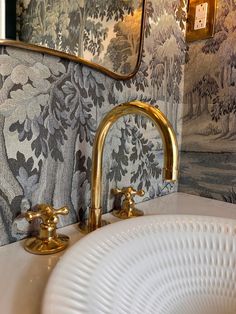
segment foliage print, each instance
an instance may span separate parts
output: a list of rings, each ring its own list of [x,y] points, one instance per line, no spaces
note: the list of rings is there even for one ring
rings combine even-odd
[[[221,139],[234,140],[236,132],[236,90],[235,86],[236,82],[236,57],[235,44],[236,38],[235,33],[236,27],[235,23],[236,15],[236,6],[235,1],[220,1],[218,9],[218,16],[216,22],[215,33],[214,37],[201,43],[190,45],[189,50],[190,57],[185,69],[186,84],[185,85],[185,99],[188,104],[185,111],[184,118],[187,126],[191,120],[196,120],[206,127],[208,123],[212,123],[220,129],[220,134],[216,135],[212,133],[214,139],[221,141]]]
[[[181,157],[182,161],[182,168],[180,184],[180,191],[187,192],[206,196],[229,202],[234,202],[235,180],[236,171],[235,170],[236,110],[236,51],[235,47],[236,39],[236,5],[235,1],[224,0],[226,1],[219,1],[214,36],[208,40],[196,42],[189,44],[187,62],[185,66],[184,77],[184,102],[182,144],[183,153]],[[226,168],[228,163],[230,169]]]
[[[22,41],[38,44],[72,54],[80,56],[105,66],[118,73],[123,74],[132,73],[136,65],[139,51],[139,45],[141,21],[142,9],[142,0],[122,0],[114,1],[110,0],[106,1],[102,0],[97,1],[91,0],[81,1],[71,0],[65,2],[58,0],[36,1],[38,0],[17,0],[17,14],[18,36]],[[116,54],[120,50],[119,56]]]
[[[50,203],[56,208],[66,205],[70,208],[70,214],[60,219],[60,227],[86,218],[90,202],[92,155],[92,147],[97,128],[104,115],[116,105],[137,99],[152,104],[165,112],[176,130],[179,117],[183,72],[184,36],[181,23],[185,18],[184,11],[177,8],[177,1],[172,9],[168,11],[168,0],[164,0],[165,6],[164,11],[152,1],[147,1],[147,18],[145,28],[145,39],[141,65],[138,72],[132,79],[125,81],[117,81],[85,66],[46,55],[5,47],[0,47],[0,207],[1,245],[20,239],[28,234],[27,224],[22,223],[22,214],[29,208],[41,203]],[[160,196],[176,190],[176,185],[162,182],[161,171],[163,166],[162,145],[161,139],[151,122],[140,116],[126,116],[117,121],[109,132],[104,153],[103,188],[104,212],[112,210],[113,200],[110,192],[111,188],[132,185],[137,189],[143,188],[146,194],[144,200]],[[100,12],[93,6],[93,13],[85,10],[84,1],[77,1],[76,5],[81,7],[81,14],[90,14],[94,19],[87,17],[83,32],[88,33],[93,27],[102,32],[102,26],[93,24],[89,26],[96,18],[116,22],[114,44],[120,47],[122,60],[116,59],[110,46],[103,58],[113,60],[113,66],[124,72],[128,69],[132,54],[138,48],[131,43],[137,31],[137,26],[131,25],[129,34],[119,18],[124,15],[123,22],[130,26],[129,15],[125,14],[130,10],[130,14],[141,14],[130,9],[130,3],[137,4],[141,1],[124,1],[95,1],[104,4],[104,10]],[[22,11],[34,5],[43,14],[43,5],[57,5],[58,1],[30,1],[23,1]],[[63,20],[72,30],[75,24],[72,6],[61,4],[60,10],[68,16]],[[89,38],[84,44],[89,49],[100,50],[107,37],[102,35],[91,43]],[[169,21],[162,36],[160,32],[156,34],[158,24],[164,28],[162,16],[167,14]],[[163,68],[163,84],[159,84],[158,78],[160,73],[155,71],[154,63]],[[164,54],[164,47],[176,47],[172,55]],[[60,29],[51,30],[44,24],[45,29],[49,31],[51,37],[56,31],[60,35]],[[50,22],[51,28],[59,26],[60,16],[55,23]],[[117,11],[114,2],[121,8],[124,3],[128,5]],[[123,53],[127,47],[128,54]],[[154,37],[159,36],[158,42]]]

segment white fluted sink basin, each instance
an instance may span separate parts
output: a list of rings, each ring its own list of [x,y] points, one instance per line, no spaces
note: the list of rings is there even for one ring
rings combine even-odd
[[[69,249],[59,262],[51,275],[45,294],[43,305],[43,314],[86,314],[218,314],[236,314],[236,220],[211,217],[165,215],[167,216],[146,216],[115,223],[96,231],[85,237]]]

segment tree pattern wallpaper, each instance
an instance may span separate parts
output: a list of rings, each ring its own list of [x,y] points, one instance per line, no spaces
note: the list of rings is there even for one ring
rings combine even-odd
[[[179,190],[185,192],[195,194],[233,203],[236,203],[236,192],[235,188],[236,180],[236,147],[235,143],[236,139],[236,1],[224,0],[219,0],[218,5],[214,37],[204,41],[200,41],[189,44],[188,51],[188,59],[185,65],[183,127],[180,178]]]
[[[129,81],[117,81],[78,63],[71,62],[50,56],[8,47],[0,47],[0,167],[1,171],[0,182],[0,244],[2,245],[24,238],[34,228],[23,219],[25,211],[40,203],[50,203],[56,208],[66,205],[70,208],[70,215],[61,217],[60,226],[64,226],[86,218],[90,201],[90,181],[92,146],[97,127],[106,113],[118,104],[137,99],[147,102],[161,109],[167,116],[173,125],[181,142],[181,126],[179,122],[182,115],[184,66],[187,52],[184,37],[185,5],[182,0],[165,0],[161,2],[147,0],[147,18],[145,28],[145,39],[141,65],[137,74]],[[103,188],[103,207],[104,213],[113,208],[114,200],[110,192],[111,188],[131,185],[138,190],[142,188],[146,191],[144,198],[137,199],[138,202],[157,197],[177,190],[177,185],[163,182],[161,174],[163,161],[162,144],[160,137],[150,122],[139,116],[126,116],[115,124],[108,136],[104,153]],[[110,12],[104,8],[104,18],[109,18]],[[101,36],[101,41],[106,39]]]
[[[34,225],[29,225],[24,218],[25,211],[39,203],[51,203],[55,208],[67,205],[70,209],[70,214],[61,218],[60,227],[85,219],[90,205],[90,183],[92,147],[97,127],[106,113],[118,104],[137,99],[150,103],[163,111],[174,126],[181,149],[180,178],[178,185],[172,185],[162,181],[161,172],[163,162],[162,143],[160,137],[149,121],[139,116],[127,116],[117,121],[108,135],[104,154],[103,185],[103,213],[110,211],[114,206],[114,199],[110,192],[111,188],[132,185],[135,189],[145,189],[145,198],[137,198],[137,203],[177,191],[213,198],[227,202],[236,203],[235,179],[236,175],[236,86],[236,1],[219,1],[214,38],[186,45],[184,33],[186,16],[185,3],[181,0],[170,0],[158,1],[147,1],[144,46],[141,65],[137,74],[129,81],[117,81],[80,64],[50,56],[8,47],[0,46],[0,246],[22,239],[35,229]],[[120,70],[124,61],[121,50],[120,59],[114,55],[112,63]],[[97,50],[107,39],[101,37],[102,42],[94,44]],[[120,47],[116,39],[113,47]],[[109,12],[105,8],[104,19]],[[115,25],[118,33],[121,26]],[[32,0],[23,2],[28,5]]]
[[[141,0],[98,0],[71,0],[67,1],[59,0],[48,0],[44,1],[32,0],[17,0],[17,26],[19,39],[27,43],[31,43],[69,53],[73,55],[79,56],[103,66],[118,74],[125,75],[132,73],[135,69],[138,61],[140,41],[143,1]]]

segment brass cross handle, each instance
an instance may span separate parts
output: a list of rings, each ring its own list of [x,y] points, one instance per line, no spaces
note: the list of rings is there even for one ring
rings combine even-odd
[[[38,211],[35,212],[31,211],[26,212],[25,217],[27,220],[27,221],[31,222],[33,219],[40,218],[45,226],[51,226],[54,224],[56,225],[58,222],[58,215],[66,215],[69,213],[69,209],[67,207],[63,207],[57,210],[55,209],[51,206],[47,204],[41,204],[39,205],[38,206]]]
[[[114,195],[121,194],[125,195],[125,197],[129,198],[133,197],[137,195],[140,196],[144,196],[145,193],[144,192],[142,189],[137,191],[138,190],[133,189],[130,185],[129,187],[124,187],[121,189],[117,189],[119,188],[112,189],[112,192]]]
[[[134,189],[130,186],[131,187],[125,187],[121,189],[116,188],[111,190],[114,195],[116,195],[120,194],[125,196],[123,200],[121,210],[114,210],[112,214],[119,218],[124,219],[135,217],[144,215],[142,211],[135,208],[135,202],[133,198],[137,195],[140,196],[144,196],[144,191],[142,190],[138,190],[138,191]]]
[[[59,209],[54,209],[51,205],[45,204],[41,204],[37,206],[38,211],[30,211],[26,212],[25,217],[28,222],[30,222],[35,219],[41,219],[42,223],[40,225],[40,229],[38,237],[33,237],[26,240],[25,245],[25,249],[30,252],[36,254],[50,254],[58,252],[64,249],[68,245],[69,237],[62,235],[58,235],[56,231],[58,220],[58,215],[66,215],[69,213],[69,209],[67,207],[63,207]]]

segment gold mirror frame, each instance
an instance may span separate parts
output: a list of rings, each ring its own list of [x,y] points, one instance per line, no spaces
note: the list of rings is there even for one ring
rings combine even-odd
[[[103,73],[117,80],[127,80],[132,78],[137,72],[140,66],[142,55],[144,36],[145,21],[146,15],[145,10],[146,4],[146,0],[143,0],[142,7],[142,14],[140,27],[139,50],[137,56],[137,61],[133,71],[126,75],[119,74],[103,66],[75,55],[60,51],[45,47],[46,46],[38,46],[40,45],[26,43],[18,40],[4,39],[0,39],[0,45],[13,47],[17,48],[24,49],[36,52],[43,53],[62,58],[72,61],[81,63],[87,66]]]

